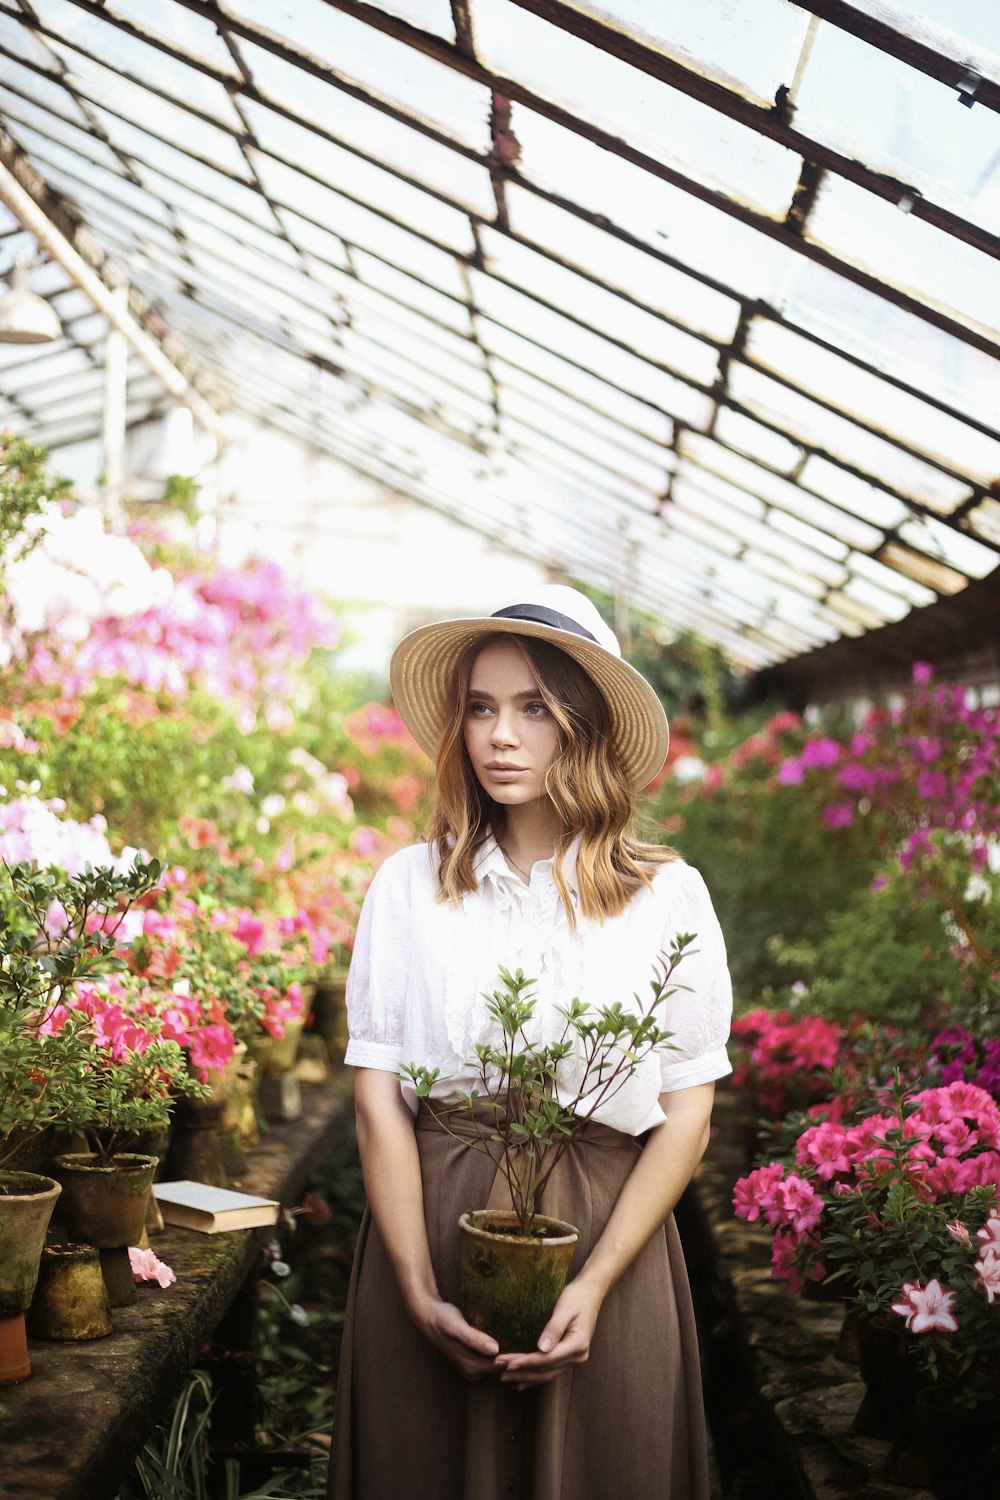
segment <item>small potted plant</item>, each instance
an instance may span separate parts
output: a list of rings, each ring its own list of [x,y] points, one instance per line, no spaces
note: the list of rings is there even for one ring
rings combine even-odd
[[[503,1352],[533,1349],[561,1291],[579,1234],[577,1227],[540,1214],[537,1204],[556,1166],[577,1135],[620,1090],[652,1051],[671,1047],[670,1034],[659,1025],[663,1004],[677,988],[672,976],[694,937],[680,934],[655,967],[648,1001],[630,1012],[620,1002],[594,1008],[575,998],[559,1010],[563,1024],[554,1039],[540,1040],[530,1034],[537,999],[524,972],[500,969],[501,988],[486,998],[486,1010],[495,1038],[476,1047],[476,1065],[482,1087],[451,1100],[431,1099],[440,1070],[408,1063],[399,1074],[420,1099],[429,1100],[437,1123],[463,1145],[492,1159],[508,1189],[511,1209],[479,1209],[461,1215],[463,1311],[471,1324],[493,1335]]]

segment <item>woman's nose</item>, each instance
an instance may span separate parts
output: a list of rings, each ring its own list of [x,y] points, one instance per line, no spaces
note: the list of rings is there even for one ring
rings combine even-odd
[[[508,745],[514,745],[517,741],[517,736],[513,714],[509,710],[499,709],[494,722],[492,738],[494,743]]]

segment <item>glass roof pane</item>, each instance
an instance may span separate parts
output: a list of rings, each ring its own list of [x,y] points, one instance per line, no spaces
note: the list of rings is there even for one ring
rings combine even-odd
[[[469,327],[468,308],[454,295],[450,296],[425,282],[423,268],[417,266],[411,275],[382,260],[358,250],[352,250],[351,257],[359,278],[380,292],[398,300],[406,306],[462,333],[467,332]],[[445,267],[445,259],[442,255],[440,263],[434,265],[435,279],[458,279],[454,264]],[[420,250],[431,253],[429,248],[417,242]],[[393,259],[400,259],[393,244]],[[424,258],[414,255],[414,260]]]
[[[456,285],[457,275],[451,257],[444,251],[427,243],[406,228],[392,223],[365,207],[254,149],[251,153],[266,193],[277,203],[291,208],[324,227],[337,233],[346,241],[358,244],[419,275],[427,274],[438,285]],[[452,229],[460,241],[457,248],[470,255],[474,247],[468,220],[422,194],[436,229]]]
[[[821,596],[825,585],[839,585],[846,577],[846,570],[834,561],[809,547],[800,545],[787,537],[777,535],[769,523],[741,513],[730,505],[711,496],[705,487],[695,482],[690,482],[681,475],[674,482],[671,488],[671,499],[684,508],[712,521],[763,553],[779,556],[784,563],[798,570],[803,576],[803,586],[817,597]]]
[[[254,124],[259,145],[272,156],[308,171],[308,175],[431,237],[462,248],[472,248],[466,215],[343,147],[334,144],[306,127],[291,122],[272,111],[249,107],[248,116]],[[492,215],[493,203],[486,171],[472,166],[454,152],[444,153],[456,163],[455,182],[450,188],[450,197],[457,194],[462,167],[468,168],[466,176],[477,175],[481,211]],[[413,130],[409,131],[415,142],[421,140]]]
[[[905,600],[876,586],[868,580],[860,577],[853,577],[844,585],[843,595],[870,608],[885,621],[898,621],[909,613],[910,606]]]
[[[495,71],[518,80],[540,95],[595,123],[648,154],[773,215],[780,216],[791,202],[801,165],[799,156],[632,66],[522,10],[508,0],[478,0],[475,8],[477,50]],[[515,109],[512,127],[517,134],[520,113]]]
[[[616,475],[627,478],[630,482],[656,496],[663,494],[667,481],[667,473],[663,467],[648,463],[607,442],[578,422],[569,420],[546,406],[541,406],[535,397],[523,394],[512,387],[503,387],[500,394],[500,406],[503,413],[518,418],[521,423],[537,432],[546,433],[565,446],[570,453],[577,452],[606,470],[609,479]]]
[[[969,495],[969,486],[942,473],[926,463],[763,375],[743,366],[735,366],[730,373],[730,387],[737,400],[808,446],[819,448],[891,484],[897,490],[910,493],[917,499],[945,513]]]
[[[53,55],[26,22],[6,14],[0,14],[0,46],[8,47],[22,62],[34,64],[48,71],[52,71],[54,64]]]
[[[319,124],[323,130],[409,176],[429,186],[487,218],[493,218],[495,205],[486,168],[417,130],[329,85],[325,86],[325,107]],[[315,131],[286,120],[274,111],[247,98],[242,105],[262,147],[295,162],[308,162],[311,171],[325,176],[324,160],[332,163],[331,175],[346,183],[352,167],[343,168],[343,150],[331,145],[325,158],[327,143]],[[301,103],[296,113],[302,114]]]
[[[836,537],[803,521],[796,515],[775,507],[768,511],[768,524],[774,531],[796,539],[833,559],[842,560],[847,556],[849,548]]]
[[[956,90],[924,74],[833,25],[820,26],[794,109],[796,128],[889,175],[914,186],[938,201],[948,200],[957,213],[994,231],[1000,228],[1000,194],[995,191],[997,132],[992,110],[956,108]]]
[[[454,41],[455,35],[449,0],[380,0],[380,9],[407,21],[421,29],[443,37],[450,41]]]
[[[621,241],[597,227],[515,184],[508,184],[506,194],[511,225],[514,231],[593,273],[603,281],[698,332],[718,341],[728,341],[734,335],[740,311],[739,303],[690,276]]]
[[[782,302],[786,317],[822,338],[969,415],[997,428],[1000,405],[1000,362],[880,296],[819,265],[800,257],[786,280]]]
[[[475,271],[472,275],[477,306],[490,317],[501,321],[587,369],[599,369],[605,377],[630,393],[644,398],[660,406],[663,410],[696,426],[706,426],[712,412],[708,399],[666,373],[656,369],[638,357],[619,349],[600,336],[579,328],[560,315],[545,308],[531,298]]]
[[[294,6],[284,4],[277,13],[272,0],[221,0],[220,10],[278,38],[289,41],[295,49],[328,64],[336,73],[356,80],[374,94],[391,100],[476,149],[488,149],[489,92],[486,88],[404,44],[318,0],[295,0]],[[288,70],[273,66],[280,61],[261,49],[241,42],[240,46],[263,92],[270,92],[274,85],[288,87]]]
[[[995,338],[1000,334],[1000,283],[993,260],[946,233],[845,180],[829,177],[822,187],[806,227],[807,237],[850,263],[872,271],[877,276],[952,314],[960,321]]]
[[[913,517],[899,527],[899,536],[914,547],[974,578],[983,578],[1000,566],[1000,558],[996,551],[930,517]]]
[[[805,492],[797,486],[724,449],[718,444],[700,434],[684,431],[679,442],[682,453],[710,470],[813,525],[832,539],[867,550],[875,548],[882,540],[882,533],[864,522]]]
[[[888,541],[878,554],[885,562],[941,595],[951,595],[959,592],[966,586],[967,580],[962,574],[897,542]]]
[[[536,407],[559,413],[583,434],[596,434],[628,458],[640,458],[648,465],[660,470],[675,468],[675,456],[669,448],[646,438],[589,404],[563,392],[496,356],[490,358],[490,367],[502,390],[509,388],[535,401]]]
[[[605,412],[632,430],[639,432],[656,442],[671,442],[673,427],[667,415],[651,402],[644,402],[616,389],[594,374],[561,359],[557,354],[534,343],[488,319],[477,320],[481,340],[486,348],[497,353],[519,368],[527,370],[558,389],[578,396],[580,400]]]
[[[783,0],[717,0],[710,6],[703,0],[671,0],[668,7],[655,0],[601,0],[599,12],[625,24],[630,30],[654,39],[667,53],[683,62],[697,58],[698,71],[741,84],[741,92],[752,91],[761,101],[771,104],[779,84],[788,82],[794,71],[795,57],[805,33],[809,16],[790,8]],[[569,8],[588,13],[592,8],[579,0],[569,0]]]
[[[79,158],[79,170],[71,175],[49,164],[45,166],[45,178],[48,184],[65,191],[70,198],[82,202],[106,202],[108,209],[117,213],[119,217],[135,224],[137,229],[150,219],[169,227],[171,220],[169,209],[155,197],[123,176],[110,173]],[[134,220],[129,210],[134,210],[136,214]]]
[[[790,471],[796,468],[802,460],[803,450],[797,445],[748,417],[724,407],[720,407],[714,429],[715,435],[727,445],[735,448],[769,467],[782,471]]]
[[[984,540],[1000,547],[1000,501],[987,497],[967,516],[966,523],[973,532]]]
[[[492,386],[481,364],[477,365],[467,358],[458,358],[449,350],[429,342],[368,308],[358,307],[352,310],[351,326],[368,339],[412,363],[414,379],[418,384],[423,370],[433,371],[442,381],[471,393],[480,401],[488,405],[492,403]],[[468,349],[481,360],[482,356],[476,347],[469,342]]]
[[[180,63],[156,47],[133,38],[116,27],[101,22],[97,31],[93,16],[65,5],[65,0],[41,0],[37,10],[50,9],[53,13],[52,30],[102,54],[103,63],[61,40],[50,38],[48,44],[66,64],[69,79],[91,98],[117,112],[155,124],[159,133],[169,135],[177,121],[186,121],[185,134],[194,122],[214,142],[201,153],[225,159],[226,147],[233,144],[228,132],[241,130],[240,118],[222,84],[194,67]],[[216,123],[193,119],[184,105],[210,116]]]
[[[933,603],[937,597],[935,593],[904,574],[863,553],[851,552],[849,562],[852,573],[871,580],[885,591],[898,594],[912,606],[921,607]]]
[[[902,501],[823,458],[810,456],[802,472],[801,481],[803,486],[856,515],[884,528],[895,528],[911,514],[910,509]]]
[[[292,244],[305,254],[337,267],[344,268],[348,265],[344,245],[337,236],[325,230],[287,209],[278,211],[278,216]],[[315,272],[317,268],[312,264],[311,269]]]
[[[176,0],[103,0],[104,8],[108,13],[129,21],[144,32],[157,35],[171,47],[197,58],[215,70],[239,77],[236,64],[213,23],[176,4]]]
[[[87,126],[86,117],[75,101],[67,88],[21,65],[12,58],[0,55],[0,81],[44,107],[64,116],[78,120],[81,125]]]
[[[20,112],[15,104],[11,112],[11,123],[19,143],[38,161],[43,161],[85,177],[89,169],[89,163],[96,163],[118,175],[124,172],[123,165],[113,152],[97,137],[64,124],[59,125],[56,139],[52,139],[53,131],[42,134],[16,117]]]
[[[158,198],[175,208],[185,208],[193,217],[211,222],[223,228],[232,228],[232,219],[227,209],[239,216],[240,221],[249,220],[272,233],[275,226],[274,215],[260,192],[208,168],[202,168],[194,173],[185,172],[184,178],[191,177],[192,186],[163,176],[149,167],[136,167],[136,174]]]
[[[989,483],[1000,471],[1000,440],[989,439],[957,419],[947,415],[856,366],[773,323],[755,319],[747,343],[750,356],[766,368],[774,370],[846,412],[877,422],[878,427],[978,481]]]
[[[662,249],[681,262],[747,296],[774,300],[789,269],[801,257],[723,212],[584,139],[519,104],[512,115],[522,153],[519,170],[541,186],[573,200]]]
[[[978,45],[995,52],[1000,52],[1000,13],[993,0],[941,0],[919,0],[919,12],[954,33],[959,34]],[[881,8],[876,0],[856,0],[859,9],[868,13]]]
[[[671,367],[675,372],[707,386],[713,383],[718,371],[718,355],[712,346],[672,327],[661,319],[588,282],[574,272],[551,262],[542,254],[496,232],[484,229],[481,234],[487,269],[572,316],[631,347],[637,354]]]

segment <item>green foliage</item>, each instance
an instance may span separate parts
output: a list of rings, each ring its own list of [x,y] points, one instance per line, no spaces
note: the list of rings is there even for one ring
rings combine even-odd
[[[40,514],[45,500],[57,500],[69,491],[69,481],[49,475],[44,468],[46,453],[44,449],[0,431],[0,593],[2,593],[2,564],[14,552],[23,557],[37,542],[28,525],[32,517]]]
[[[296,1495],[301,1500],[320,1500],[324,1490],[311,1484],[309,1488],[293,1487],[297,1476],[290,1472],[276,1473],[268,1483],[248,1490],[241,1488],[239,1461],[229,1458],[224,1463],[221,1489],[210,1462],[209,1443],[213,1397],[210,1378],[203,1370],[191,1371],[167,1421],[150,1435],[136,1460],[133,1473],[119,1489],[117,1500],[244,1500],[279,1500]]]
[[[804,983],[803,1009],[847,1023],[862,1013],[873,1021],[904,1028],[964,1025],[975,1033],[990,1034],[1000,1010],[1000,874],[987,871],[971,877],[966,850],[937,833],[928,840],[927,850],[905,865],[890,860],[872,886],[854,892],[841,911],[833,911],[813,942],[803,940],[793,947],[776,938],[767,947],[779,969]]]
[[[107,1160],[134,1135],[167,1127],[174,1094],[201,1094],[202,1086],[190,1075],[183,1050],[174,1042],[156,1038],[142,1051],[113,1052],[98,1035],[91,1015],[63,1005],[75,985],[123,974],[125,963],[115,952],[118,931],[132,903],[155,887],[162,871],[158,862],[138,859],[126,873],[98,867],[70,877],[55,869],[39,870],[27,863],[0,867],[0,1095],[0,1162],[47,1128],[57,1126],[83,1134],[102,1160]]]
[[[695,936],[681,933],[654,967],[648,1003],[636,996],[638,1011],[626,1011],[619,1002],[593,1009],[574,997],[560,1012],[565,1021],[559,1035],[549,1042],[534,1040],[527,1034],[536,1005],[532,979],[500,967],[502,987],[486,998],[486,1012],[497,1033],[497,1041],[478,1045],[476,1062],[482,1087],[451,1102],[434,1103],[436,1121],[466,1148],[478,1150],[492,1159],[505,1179],[521,1235],[531,1235],[537,1199],[573,1136],[622,1088],[645,1057],[672,1044],[658,1021],[663,1003],[679,988],[670,981]],[[429,1099],[440,1071],[411,1063],[401,1067],[400,1079],[412,1086],[418,1098]],[[476,1136],[461,1135],[450,1129],[449,1118],[468,1115],[476,1127]]]
[[[831,913],[841,908],[854,892],[868,888],[878,855],[863,821],[847,829],[829,829],[822,824],[818,809],[794,787],[774,787],[771,767],[756,763],[714,791],[698,789],[686,795],[677,813],[683,821],[670,841],[703,874],[730,945],[730,961],[737,998],[744,1003],[755,1003],[759,997],[794,978],[779,960],[779,953],[794,945],[812,945]],[[661,812],[671,805],[661,800]]]

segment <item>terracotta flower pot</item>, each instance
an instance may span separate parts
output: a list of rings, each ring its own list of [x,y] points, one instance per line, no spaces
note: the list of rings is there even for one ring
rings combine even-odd
[[[489,1209],[463,1214],[459,1220],[461,1255],[463,1311],[469,1323],[494,1337],[503,1353],[533,1351],[563,1287],[579,1235],[577,1228],[563,1221],[537,1215],[534,1221],[542,1236],[523,1237],[518,1231],[517,1216],[511,1211]]]
[[[322,1036],[331,1062],[335,1064],[342,1063],[348,1039],[346,995],[348,968],[330,970],[318,980],[312,1002],[312,1030]]]
[[[59,1183],[52,1178],[25,1172],[2,1172],[0,1176],[0,1385],[17,1383],[29,1377],[31,1373],[24,1328],[24,1314],[34,1294],[45,1233],[56,1201],[61,1191]]]

